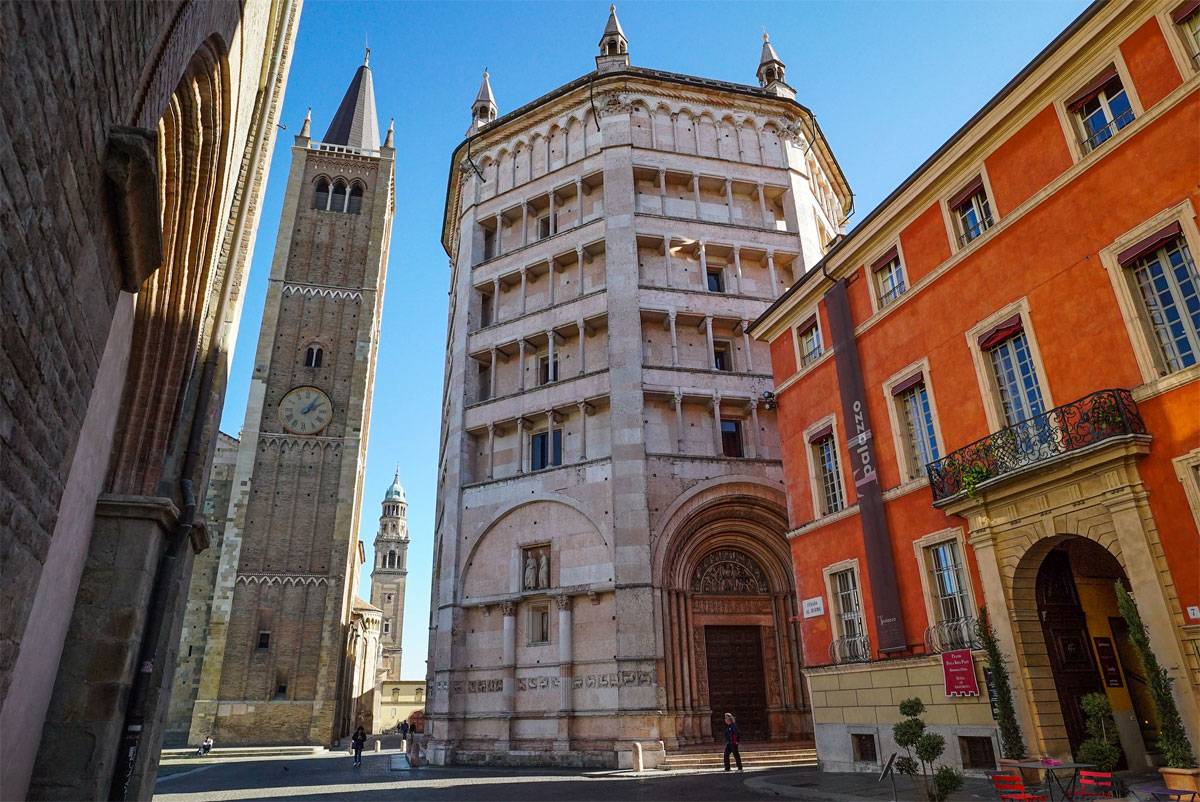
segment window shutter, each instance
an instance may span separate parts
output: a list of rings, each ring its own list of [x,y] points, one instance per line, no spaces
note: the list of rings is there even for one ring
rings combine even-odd
[[[808,439],[810,443],[815,443],[820,441],[827,437],[832,435],[833,430],[832,423],[810,434]]]
[[[912,388],[923,383],[924,379],[923,372],[919,371],[896,385],[892,389],[892,396],[898,396]]]
[[[992,348],[1008,339],[1015,336],[1023,331],[1022,317],[1018,314],[1012,316],[978,337],[978,344],[981,349],[986,350]]]
[[[1118,76],[1115,66],[1109,66],[1099,77],[1094,80],[1081,92],[1076,95],[1066,104],[1069,111],[1075,113],[1085,104],[1096,97],[1108,83]]]
[[[877,271],[889,264],[893,260],[898,258],[898,246],[893,246],[887,253],[875,262],[872,264],[872,271]]]
[[[1172,12],[1172,19],[1173,23],[1179,25],[1200,11],[1200,0],[1187,0],[1183,3]]]
[[[983,188],[982,176],[975,178],[970,184],[958,193],[948,202],[948,206],[953,210],[962,206]]]
[[[803,323],[797,326],[796,331],[796,337],[802,336],[817,327],[817,317],[815,314]]]
[[[1168,225],[1120,252],[1117,258],[1119,263],[1123,266],[1128,266],[1140,258],[1155,250],[1163,244],[1181,235],[1183,231],[1178,221]],[[1195,1],[1200,4],[1200,0]]]

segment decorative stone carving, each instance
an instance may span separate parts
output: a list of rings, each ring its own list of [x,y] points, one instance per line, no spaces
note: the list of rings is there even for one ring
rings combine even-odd
[[[522,585],[524,590],[538,590],[550,587],[550,563],[548,546],[524,549],[523,572],[523,578]]]
[[[769,584],[761,567],[751,558],[741,552],[731,549],[721,549],[706,556],[697,566],[692,577],[691,588],[693,592],[732,594],[765,594],[770,592]]]
[[[571,610],[571,600],[569,596],[565,595],[561,595],[556,598],[556,604],[559,610]]]
[[[503,601],[500,605],[503,617],[511,617],[515,615],[515,604],[511,601]]]

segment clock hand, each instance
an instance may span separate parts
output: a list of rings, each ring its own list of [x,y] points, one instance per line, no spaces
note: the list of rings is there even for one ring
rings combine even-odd
[[[307,406],[300,410],[300,414],[304,415],[308,413],[314,409],[317,404],[319,399],[313,399]]]

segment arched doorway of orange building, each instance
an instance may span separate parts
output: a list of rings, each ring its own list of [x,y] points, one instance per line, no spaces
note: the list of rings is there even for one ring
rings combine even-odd
[[[1128,583],[1117,558],[1097,543],[1082,537],[1071,537],[1047,552],[1039,567],[1035,587],[1036,605],[1068,741],[1073,754],[1088,736],[1081,699],[1089,693],[1105,693],[1112,706],[1123,753],[1119,768],[1126,768],[1128,758],[1137,766],[1157,736],[1157,725],[1140,661],[1129,642],[1127,628],[1117,609],[1115,582]]]

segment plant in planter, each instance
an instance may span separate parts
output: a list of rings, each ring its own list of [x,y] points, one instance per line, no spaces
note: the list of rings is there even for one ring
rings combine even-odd
[[[963,775],[952,767],[944,765],[935,765],[945,750],[945,740],[943,736],[926,732],[926,725],[919,717],[925,710],[923,702],[916,697],[902,700],[898,708],[905,718],[893,726],[893,738],[906,754],[896,759],[895,770],[912,778],[916,789],[923,792],[928,802],[941,802],[963,786]],[[916,782],[919,774],[921,783]]]
[[[1094,764],[1099,771],[1112,772],[1119,762],[1121,755],[1115,721],[1113,717],[1111,705],[1106,695],[1102,693],[1090,693],[1081,698],[1080,705],[1087,718],[1085,725],[1088,736],[1080,745],[1075,756],[1079,762]]]
[[[1159,721],[1159,734],[1157,745],[1167,764],[1159,770],[1167,787],[1185,790],[1200,790],[1200,772],[1180,714],[1171,692],[1172,679],[1159,664],[1150,644],[1146,631],[1135,602],[1122,583],[1117,580],[1115,587],[1119,609],[1128,626],[1130,641],[1141,658],[1150,693]]]
[[[985,660],[995,688],[1001,751],[1002,758],[1012,761],[1020,761],[1026,757],[1027,749],[1016,716],[1009,676],[1004,659],[989,620],[986,606],[981,606],[977,623],[977,633],[985,653]]]

